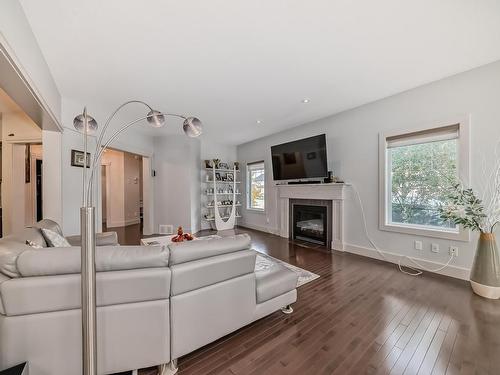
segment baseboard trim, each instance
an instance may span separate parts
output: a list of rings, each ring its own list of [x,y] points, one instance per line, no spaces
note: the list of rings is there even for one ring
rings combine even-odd
[[[279,236],[279,230],[277,229],[272,228],[268,227],[264,227],[247,223],[239,223],[237,226],[241,227],[255,230],[260,231],[266,233],[268,233]]]
[[[346,243],[343,251],[355,254],[396,264],[401,260],[402,264],[409,264],[409,262],[402,259],[400,254],[393,253],[385,250],[381,251],[386,257],[388,259],[383,260],[375,249]],[[470,269],[451,265],[440,271],[434,273],[464,280],[469,280]],[[427,268],[432,269],[439,268],[445,264],[414,257],[411,257]],[[429,271],[424,271],[425,272],[431,272]]]

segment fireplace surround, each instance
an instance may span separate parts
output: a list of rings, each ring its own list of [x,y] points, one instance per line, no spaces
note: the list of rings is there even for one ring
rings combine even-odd
[[[290,217],[293,212],[293,205],[296,200],[321,201],[327,201],[331,206],[331,210],[327,213],[329,221],[326,228],[330,231],[330,235],[327,239],[327,247],[336,250],[344,251],[344,221],[343,216],[345,192],[349,185],[337,183],[325,183],[321,184],[293,185],[277,185],[278,195],[279,233],[281,237],[293,239],[293,235],[290,228],[293,222]]]

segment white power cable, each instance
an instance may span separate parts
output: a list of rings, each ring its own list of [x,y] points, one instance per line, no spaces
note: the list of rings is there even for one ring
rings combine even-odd
[[[405,255],[401,255],[398,261],[398,267],[401,272],[408,275],[414,276],[418,276],[423,274],[423,270],[434,273],[440,271],[449,266],[453,259],[455,255],[451,255],[447,263],[440,267],[436,269],[430,269],[417,262],[415,259]],[[369,234],[367,226],[367,222],[363,204],[359,193],[357,189],[353,183],[352,187],[357,197],[359,204],[362,216],[363,224],[365,235],[368,240],[374,249],[375,249],[382,259],[389,261],[385,255],[378,247],[372,239]],[[412,266],[406,265],[401,265],[402,259],[406,259],[418,267],[416,268]],[[404,267],[414,272],[406,271],[403,267]]]

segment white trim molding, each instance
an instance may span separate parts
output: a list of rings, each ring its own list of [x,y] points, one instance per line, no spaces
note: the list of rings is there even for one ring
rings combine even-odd
[[[424,226],[389,223],[387,209],[390,196],[390,189],[388,188],[387,173],[388,166],[387,143],[387,139],[407,134],[430,132],[437,129],[448,127],[454,125],[458,125],[458,177],[463,184],[469,186],[470,182],[470,115],[461,115],[438,121],[430,121],[423,125],[384,132],[379,134],[379,230],[416,235],[453,240],[468,242],[470,241],[470,231],[460,226],[458,231],[449,230]]]
[[[344,251],[362,256],[380,260],[395,264],[397,265],[400,261],[402,265],[408,264],[410,262],[405,262],[404,256],[384,250],[381,251],[387,259],[383,260],[375,249],[347,243],[346,242]],[[451,277],[463,280],[469,280],[470,269],[453,265],[449,265],[443,269],[434,273]],[[419,258],[411,257],[416,261],[429,269],[437,269],[443,266],[444,264]],[[425,272],[431,272],[429,271],[424,271]]]

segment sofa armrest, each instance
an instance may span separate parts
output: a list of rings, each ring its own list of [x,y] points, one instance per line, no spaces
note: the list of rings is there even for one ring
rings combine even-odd
[[[96,233],[96,246],[114,246],[118,245],[118,237],[116,232],[112,231],[108,232]],[[81,235],[70,236],[66,237],[67,241],[73,246],[81,246]]]

